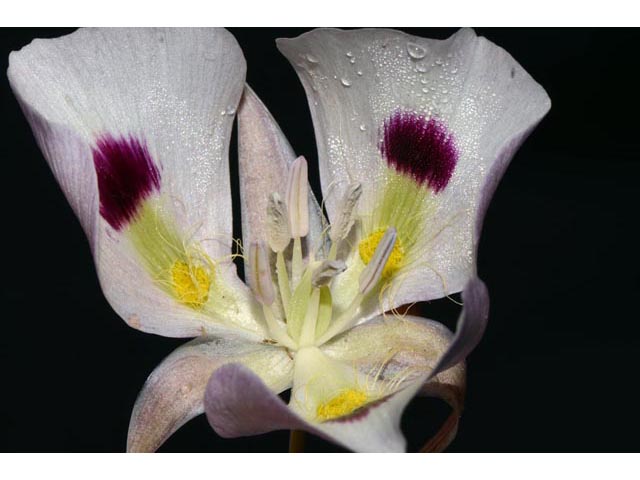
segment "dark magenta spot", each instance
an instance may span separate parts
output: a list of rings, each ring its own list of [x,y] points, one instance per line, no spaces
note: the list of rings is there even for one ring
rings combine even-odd
[[[144,142],[132,137],[115,138],[109,134],[101,136],[97,141],[93,151],[93,157],[97,178],[100,202],[100,214],[114,229],[119,230],[128,224],[136,214],[141,202],[160,186],[160,174],[152,159]]]
[[[384,122],[383,135],[381,146],[381,152],[390,166],[400,173],[411,176],[415,181],[421,185],[426,183],[433,191],[437,193],[443,190],[449,182],[458,160],[458,153],[452,136],[447,130],[443,123],[433,118],[429,119],[412,112],[396,112]]]

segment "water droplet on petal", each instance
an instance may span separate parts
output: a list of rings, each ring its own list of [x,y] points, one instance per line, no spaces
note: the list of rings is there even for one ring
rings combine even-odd
[[[306,60],[310,63],[316,64],[320,62],[319,61],[316,57],[309,53],[307,54],[306,55]]]
[[[351,51],[347,51],[345,55],[350,58],[353,57],[353,53]]]
[[[406,47],[409,55],[412,59],[417,60],[424,58],[426,54],[426,49],[414,43],[410,42],[408,42]]]
[[[428,69],[426,65],[424,64],[418,64],[416,67],[416,71],[423,73],[427,72]]]
[[[362,124],[359,127],[360,130],[364,132],[365,130],[366,132],[366,125]]]
[[[344,87],[350,87],[352,84],[350,80],[344,77],[340,79],[341,83]]]
[[[364,73],[360,70],[359,70],[356,72],[358,76],[362,76],[363,74]]]
[[[350,60],[349,60],[351,64],[355,64],[355,60],[356,62],[355,58],[350,58]]]

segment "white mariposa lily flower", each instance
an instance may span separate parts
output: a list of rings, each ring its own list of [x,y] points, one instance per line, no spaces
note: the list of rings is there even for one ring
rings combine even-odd
[[[131,327],[167,336],[198,338],[177,349],[151,373],[133,409],[127,450],[152,451],[189,419],[205,411],[213,428],[222,436],[250,435],[277,429],[305,429],[357,451],[403,451],[406,445],[398,424],[404,406],[417,393],[440,396],[453,406],[452,422],[428,448],[443,449],[454,435],[464,392],[464,359],[481,338],[488,314],[488,294],[476,274],[475,257],[484,212],[501,175],[518,146],[551,106],[544,90],[503,50],[466,29],[444,41],[426,40],[390,30],[317,30],[277,44],[297,70],[307,92],[317,135],[323,193],[330,225],[308,188],[306,160],[296,156],[264,105],[244,83],[245,63],[235,39],[223,29],[89,29],[54,40],[38,40],[10,56],[9,79],[44,154],[89,238],[102,288],[111,305]],[[231,126],[237,109],[245,271],[251,289],[238,280],[232,260],[231,207],[227,156]],[[403,304],[442,297],[463,290],[464,307],[455,337],[431,320],[388,313]],[[291,388],[288,406],[276,395]]]

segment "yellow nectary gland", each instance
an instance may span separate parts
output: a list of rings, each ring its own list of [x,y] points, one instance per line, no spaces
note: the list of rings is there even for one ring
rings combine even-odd
[[[360,241],[359,246],[359,254],[364,264],[367,265],[371,260],[379,243],[386,231],[386,229],[379,229]],[[404,249],[401,241],[399,237],[396,237],[396,242],[382,273],[382,278],[388,278],[401,267],[404,259]]]
[[[198,308],[205,304],[208,300],[211,283],[211,276],[209,272],[201,266],[191,264],[178,260],[171,266],[171,274],[173,290],[178,300],[183,303],[193,308]]]
[[[317,419],[319,421],[325,421],[335,419],[350,414],[367,403],[369,399],[368,395],[361,390],[349,389],[344,391],[322,404],[318,405],[316,413]]]

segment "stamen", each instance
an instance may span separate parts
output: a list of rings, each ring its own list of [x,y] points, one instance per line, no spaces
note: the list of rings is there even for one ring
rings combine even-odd
[[[361,274],[359,279],[360,293],[365,295],[371,291],[378,283],[383,273],[385,267],[393,251],[396,242],[397,234],[395,228],[389,227],[377,244],[375,251],[367,265]]]
[[[356,207],[362,193],[362,187],[360,183],[355,183],[348,186],[341,204],[341,210],[336,222],[331,225],[330,238],[334,243],[347,237],[354,223]]]
[[[352,413],[362,407],[370,401],[369,397],[364,391],[356,389],[346,389],[341,392],[327,401],[318,405],[316,411],[316,419],[321,422],[335,419]]]
[[[368,236],[359,243],[358,248],[360,256],[364,264],[367,265],[371,262],[378,247],[385,233],[385,229],[379,229]],[[382,271],[382,278],[387,279],[401,267],[405,256],[404,249],[400,238],[396,238],[396,242]]]
[[[289,223],[291,235],[294,239],[304,237],[308,234],[309,227],[308,200],[308,176],[307,163],[304,157],[300,156],[294,162],[291,167],[289,175],[287,193],[287,204],[289,215]]]
[[[250,284],[255,296],[263,305],[270,306],[275,301],[275,291],[271,275],[271,271],[269,261],[269,256],[265,244],[262,242],[250,244],[249,257],[251,268],[251,273]]]
[[[289,216],[286,205],[279,196],[277,192],[271,195],[267,208],[267,222],[268,240],[270,248],[275,252],[281,252],[285,250],[291,239],[291,235],[289,225]]]
[[[335,277],[341,273],[346,269],[346,265],[344,261],[338,260],[330,260],[326,261],[323,261],[321,265],[315,270],[312,276],[312,283],[314,287],[318,287],[327,286],[333,279]]]

